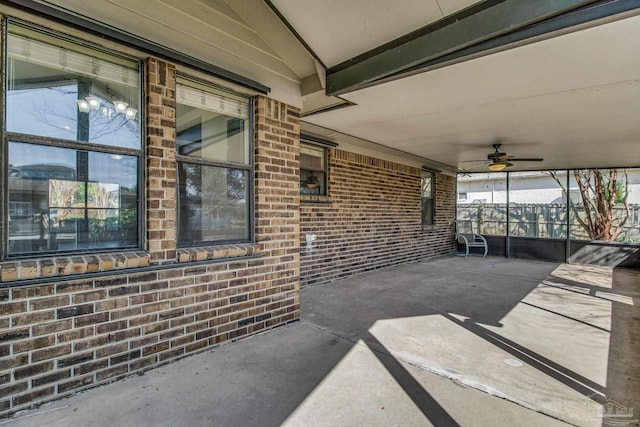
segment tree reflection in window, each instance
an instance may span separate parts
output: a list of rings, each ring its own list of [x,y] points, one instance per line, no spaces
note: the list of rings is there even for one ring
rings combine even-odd
[[[21,203],[22,211],[34,212],[31,216],[10,216],[9,248],[11,253],[44,252],[53,252],[87,248],[131,247],[137,240],[137,158],[132,156],[91,153],[65,148],[42,146],[12,142],[10,146],[10,155],[13,172],[9,177],[10,203]]]

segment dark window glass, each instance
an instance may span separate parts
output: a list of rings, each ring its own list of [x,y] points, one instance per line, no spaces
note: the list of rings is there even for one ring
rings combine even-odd
[[[327,185],[326,150],[325,148],[313,145],[301,143],[300,154],[300,190],[301,194],[327,195]]]
[[[185,244],[196,244],[202,242],[207,242],[241,240],[250,240],[249,236],[248,171],[244,170],[180,162],[178,166],[179,182],[179,219],[180,241]]]
[[[178,243],[182,246],[221,242],[250,241],[252,237],[250,215],[250,185],[251,167],[250,144],[250,98],[224,91],[180,76],[176,90],[177,102],[176,110],[178,187]]]
[[[10,23],[6,44],[6,123],[5,150],[8,166],[8,190],[4,200],[8,207],[7,256],[80,252],[108,249],[134,248],[138,246],[139,164],[141,143],[139,73],[138,62],[83,45],[21,24]]]
[[[137,243],[137,194],[138,158],[134,156],[91,152],[66,148],[11,142],[9,146],[9,204],[15,208],[9,212],[9,241],[8,250],[10,255],[46,252],[60,252],[84,249],[121,248],[134,247]]]
[[[434,181],[432,173],[423,173],[421,181],[421,219],[422,225],[433,225],[434,221],[433,187],[433,181]]]

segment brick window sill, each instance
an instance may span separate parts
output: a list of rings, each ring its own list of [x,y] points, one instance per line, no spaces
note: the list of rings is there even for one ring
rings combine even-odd
[[[176,253],[178,263],[194,262],[199,261],[233,258],[248,256],[258,255],[258,245],[254,243],[244,243],[242,244],[234,244],[196,247],[182,248],[177,250]]]
[[[311,204],[315,203],[322,204],[331,204],[332,202],[330,196],[326,195],[308,195],[302,194],[301,193],[300,198],[301,203],[307,203]]]
[[[15,282],[27,280],[53,278],[80,275],[84,274],[124,270],[149,266],[150,258],[149,253],[142,251],[128,251],[126,252],[102,253],[80,255],[58,256],[46,257],[35,259],[13,260],[0,263],[1,272],[0,283]]]

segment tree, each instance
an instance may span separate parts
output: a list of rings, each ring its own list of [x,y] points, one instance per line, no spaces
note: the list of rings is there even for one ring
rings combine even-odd
[[[566,186],[559,178],[555,172],[548,172],[560,186],[564,195],[575,215],[576,220],[587,233],[591,240],[600,240],[613,241],[617,239],[623,231],[626,223],[630,216],[630,210],[628,204],[628,175],[626,169],[621,169],[622,177],[619,177],[619,169],[586,169],[584,170],[572,170],[573,176],[578,186],[580,197],[580,205],[570,198]],[[613,208],[620,205],[624,208],[622,216],[616,215]]]
[[[66,219],[67,216],[72,215],[71,209],[77,207],[77,201],[84,201],[84,183],[77,181],[49,179],[50,193],[49,207],[58,208],[57,222],[60,222]]]

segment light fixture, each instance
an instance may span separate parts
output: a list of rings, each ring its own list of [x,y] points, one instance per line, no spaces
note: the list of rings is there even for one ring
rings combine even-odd
[[[77,101],[79,112],[88,113],[92,110],[99,110],[103,118],[111,119],[114,114],[122,114],[129,120],[135,120],[137,115],[138,110],[130,107],[128,103],[123,101],[117,100],[111,102],[113,105],[113,109],[106,106],[101,106],[102,99],[96,96],[91,95]]]
[[[113,110],[105,106],[104,106],[100,108],[101,116],[104,118],[111,119],[113,112]]]
[[[91,110],[98,110],[100,106],[100,98],[93,96],[89,96],[85,98]]]
[[[507,166],[507,164],[505,163],[501,163],[495,162],[488,165],[488,169],[491,171],[495,172],[504,170]]]
[[[113,104],[116,112],[122,114],[124,114],[125,113],[127,109],[128,103],[127,103],[123,101],[113,101]]]
[[[137,109],[130,108],[126,108],[125,114],[126,118],[130,120],[134,120],[136,118],[137,110]]]
[[[85,99],[78,99],[77,102],[78,108],[80,112],[87,113],[90,111],[90,107],[89,102]]]

